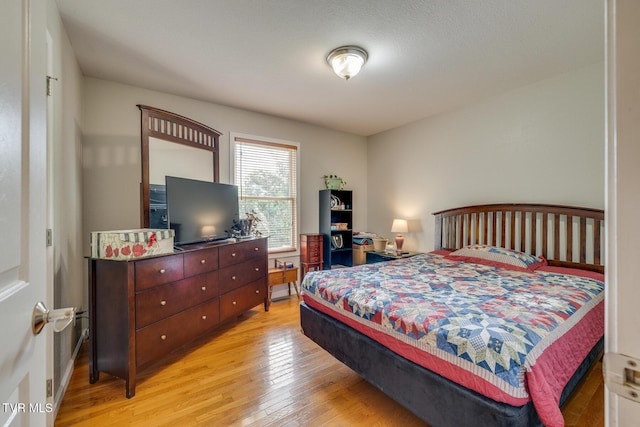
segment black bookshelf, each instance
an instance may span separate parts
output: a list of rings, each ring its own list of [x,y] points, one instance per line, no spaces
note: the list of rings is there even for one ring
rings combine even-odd
[[[319,194],[319,231],[323,235],[324,269],[337,268],[341,266],[349,267],[353,265],[353,195],[351,190],[321,190]]]

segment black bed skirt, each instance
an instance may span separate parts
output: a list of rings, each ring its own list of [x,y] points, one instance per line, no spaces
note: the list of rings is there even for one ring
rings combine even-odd
[[[432,426],[472,427],[485,426],[495,427],[538,426],[542,425],[532,403],[517,407],[495,401],[457,384],[400,356],[372,339],[339,321],[302,303],[300,307],[301,325],[303,333],[366,380]],[[600,340],[581,365],[564,390],[561,397],[561,404],[565,402],[603,349],[603,340]]]

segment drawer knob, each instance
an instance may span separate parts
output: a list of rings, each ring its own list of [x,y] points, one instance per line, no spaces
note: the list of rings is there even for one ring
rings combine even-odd
[[[201,289],[202,291],[206,291],[206,286],[202,286]]]
[[[205,264],[207,262],[205,261],[207,260],[204,259],[200,260],[201,265],[202,264]]]
[[[236,256],[236,253],[232,253],[231,256],[234,257]]]
[[[237,304],[236,301],[233,301],[232,304],[235,305]]]
[[[161,335],[161,340],[166,340],[167,336],[165,335]]]
[[[260,290],[258,289],[256,289],[255,293],[258,294],[260,293]]]
[[[204,320],[206,320],[207,316],[206,315],[202,315],[201,318]]]
[[[161,306],[165,306],[166,304],[166,300],[162,300],[160,303]]]
[[[260,248],[256,247],[255,246],[254,251],[258,252],[256,251],[259,251],[259,249]]]
[[[235,275],[231,277],[232,280],[236,280],[236,276]]]
[[[260,271],[260,270],[257,266],[255,269],[256,272]]]
[[[163,268],[159,270],[160,275],[161,274],[163,274],[167,271]]]

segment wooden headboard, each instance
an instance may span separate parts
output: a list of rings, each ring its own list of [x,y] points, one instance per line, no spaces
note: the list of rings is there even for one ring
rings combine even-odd
[[[538,204],[490,204],[455,208],[434,213],[436,222],[435,229],[435,249],[443,249],[454,250],[470,244],[485,244],[507,248],[545,257],[550,265],[578,268],[604,273],[604,210],[556,205]]]

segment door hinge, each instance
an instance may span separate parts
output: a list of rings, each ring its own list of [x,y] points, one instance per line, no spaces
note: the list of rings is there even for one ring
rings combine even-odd
[[[53,245],[53,242],[52,229],[48,228],[46,231],[46,246],[49,247]]]
[[[53,80],[58,81],[58,78],[57,78],[50,76],[46,76],[46,95],[48,96],[52,96],[52,88],[51,81]]]
[[[53,396],[53,390],[52,379],[47,379],[46,382],[46,397],[49,398]]]
[[[604,357],[603,368],[606,386],[611,392],[636,402],[640,402],[640,360],[622,354],[614,353],[606,353]]]

